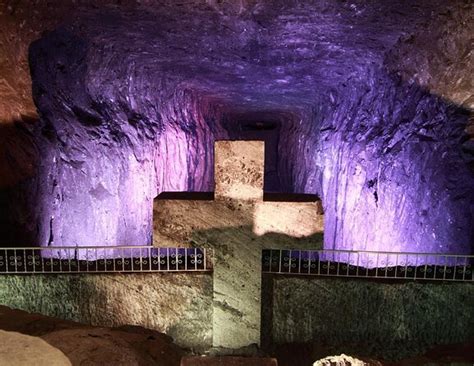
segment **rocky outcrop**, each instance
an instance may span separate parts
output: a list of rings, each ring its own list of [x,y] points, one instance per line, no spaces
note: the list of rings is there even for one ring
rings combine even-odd
[[[61,350],[69,359],[72,365],[102,365],[109,364],[125,366],[158,365],[178,365],[180,357],[184,352],[172,343],[172,339],[157,332],[149,331],[142,328],[126,327],[122,329],[95,328],[69,329],[52,332],[41,336],[45,341]]]
[[[117,328],[99,328],[45,316],[7,308],[2,306],[0,310],[0,329],[16,330],[22,333],[0,331],[2,342],[0,349],[2,365],[13,365],[17,366],[40,365],[64,366],[69,365],[99,365],[110,364],[128,366],[158,365],[163,366],[178,366],[182,356],[188,353],[175,345],[170,337],[158,332],[135,326],[124,326]]]
[[[58,349],[52,346],[40,338],[26,335],[15,332],[7,332],[0,329],[0,339],[1,343],[0,350],[0,359],[3,366],[25,366],[33,364],[40,366],[70,366],[72,365],[68,358]]]
[[[344,354],[340,354],[342,355],[334,356],[329,356],[323,359],[321,359],[317,361],[312,365],[315,366],[330,366],[334,365],[343,366],[365,366],[370,364],[363,361]],[[383,365],[380,363],[376,363],[378,364],[373,363],[374,365]]]

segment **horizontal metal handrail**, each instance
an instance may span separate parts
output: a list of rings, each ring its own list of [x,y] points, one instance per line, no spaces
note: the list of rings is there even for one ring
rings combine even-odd
[[[122,272],[207,272],[212,271],[212,250],[207,248],[200,248],[178,247],[169,248],[149,246],[134,246],[129,245],[125,246],[43,247],[32,247],[0,248],[0,274],[33,274],[56,273],[99,273]]]
[[[288,275],[308,275],[338,277],[354,277],[396,279],[413,279],[473,282],[473,276],[472,267],[474,263],[474,255],[431,253],[359,251],[324,249],[307,250],[297,249],[268,249],[263,251],[262,260],[262,269],[264,273],[268,273]]]
[[[315,275],[324,276],[438,280],[457,281],[473,281],[472,268],[474,261],[474,255],[431,253],[373,251],[322,249],[268,249],[263,251],[262,260],[262,269],[264,273]],[[212,271],[212,249],[203,248],[139,246],[128,245],[126,246],[81,246],[59,247],[0,247],[0,274],[33,273],[74,273],[145,272]]]

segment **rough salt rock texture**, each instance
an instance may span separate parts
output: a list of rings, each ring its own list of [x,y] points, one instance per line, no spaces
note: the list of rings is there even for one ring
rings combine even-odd
[[[250,345],[260,345],[261,325],[261,295],[262,249],[286,247],[297,249],[309,249],[319,245],[323,227],[323,221],[318,202],[271,202],[263,201],[264,141],[220,141],[215,143],[215,200],[193,200],[191,194],[177,196],[188,196],[186,200],[155,199],[154,204],[154,241],[157,246],[180,246],[185,245],[212,248],[213,260],[213,347],[223,353],[233,349],[241,349]],[[274,216],[279,216],[281,220],[275,220]]]
[[[470,126],[473,60],[470,40],[474,12],[469,1],[361,2],[340,2],[325,0],[317,2],[290,1],[192,2],[186,4],[146,2],[141,6],[84,7],[55,31],[45,35],[29,49],[34,95],[42,119],[33,133],[39,159],[35,179],[10,202],[29,200],[27,204],[9,205],[9,213],[36,245],[146,244],[151,242],[151,199],[162,190],[208,190],[212,182],[212,143],[216,138],[262,136],[262,132],[246,133],[242,124],[228,122],[238,115],[254,121],[261,116],[278,116],[278,132],[268,132],[275,146],[273,189],[320,194],[323,200],[326,216],[325,248],[462,253],[472,252],[474,211],[472,163],[472,140],[467,142]]]
[[[12,330],[21,332],[23,337],[33,338],[37,344],[38,340],[51,348],[56,347],[66,361],[57,365],[110,365],[137,366],[146,365],[179,366],[181,357],[188,352],[175,345],[171,338],[159,332],[135,326],[124,326],[117,328],[100,328],[37,314],[33,314],[0,306],[0,329],[6,329],[11,332],[1,332],[11,334]],[[19,358],[15,361],[13,352],[1,359],[2,364],[9,365],[6,360],[13,361],[12,365],[55,365],[52,353],[48,361],[48,353],[44,352],[40,355],[36,354],[34,349],[30,347],[22,352],[24,363],[19,362]],[[45,357],[49,363],[42,362]],[[0,351],[6,350],[0,346]],[[2,341],[2,346],[6,345]]]
[[[305,237],[299,237],[296,229],[289,233],[278,233],[272,232],[261,235],[255,235],[252,219],[255,206],[243,203],[215,202],[211,201],[157,200],[155,206],[155,245],[172,246],[192,246],[212,248],[214,252],[214,260],[213,285],[214,293],[212,305],[213,313],[213,346],[223,348],[237,348],[260,342],[261,276],[261,249],[266,248],[306,248],[322,247],[322,234],[318,233]],[[308,226],[300,225],[298,229],[303,231],[314,226],[312,222]],[[310,207],[303,211],[308,219],[312,218]],[[292,213],[288,208],[289,204],[287,203],[281,212]]]
[[[318,139],[322,141],[316,160],[322,174],[321,187],[326,216],[325,237],[325,248],[444,253],[471,253],[473,240],[473,183],[472,174],[462,153],[461,145],[465,137],[463,133],[467,117],[455,106],[446,104],[442,99],[428,94],[415,84],[410,86],[398,85],[387,77],[380,74],[373,86],[355,98],[336,99],[330,117],[323,121]]]
[[[25,366],[34,364],[40,366],[68,366],[72,365],[69,359],[57,348],[52,346],[40,338],[22,334],[15,332],[8,332],[0,330],[0,361],[3,366]]]
[[[109,327],[127,325],[137,325],[162,332],[172,337],[177,344],[183,347],[201,350],[209,348],[212,341],[212,278],[207,275],[160,274],[128,275],[115,274],[109,275],[45,276],[1,276],[0,281],[0,297],[3,305],[28,311],[89,324]]]
[[[277,359],[258,357],[187,357],[182,360],[181,366],[218,366],[222,365],[231,366],[277,366]]]
[[[265,327],[262,334],[272,334],[270,344],[304,343],[318,345],[327,345],[329,354],[343,353],[356,355],[360,358],[368,357],[394,361],[424,353],[435,345],[468,342],[474,338],[474,293],[472,284],[456,283],[384,283],[355,280],[286,278],[265,276],[263,280],[265,288],[264,303],[270,304],[263,314]]]
[[[335,365],[340,366],[364,366],[368,365],[367,363],[363,361],[344,354],[342,354],[338,356],[329,356],[323,359],[321,359],[317,361],[312,365],[314,366],[331,366]],[[381,363],[377,363],[377,365],[382,365]]]
[[[153,365],[158,363],[152,357],[144,352],[137,352],[136,346],[133,343],[143,342],[143,336],[139,334],[134,338],[132,334],[118,330],[112,330],[104,328],[98,328],[94,329],[69,329],[52,332],[41,337],[47,342],[54,345],[65,353],[74,365],[99,365],[108,364],[124,366],[141,365]],[[161,350],[160,360],[162,364],[170,363],[167,359],[173,358],[175,351],[174,347],[165,347]],[[151,339],[155,339],[156,336],[150,334]]]
[[[214,151],[215,183],[214,196],[216,200],[230,200],[238,202],[252,201],[263,201],[264,170],[265,156],[264,152],[265,148],[264,142],[260,141],[219,141],[215,143]]]
[[[126,102],[112,99],[111,110],[102,107],[95,112],[80,109],[75,111],[76,117],[69,116],[74,106],[56,110],[59,114],[43,118],[48,121],[39,135],[42,159],[39,166],[37,179],[32,193],[38,201],[36,207],[37,220],[31,222],[30,231],[36,230],[38,243],[42,245],[61,246],[92,245],[144,245],[152,243],[152,200],[161,190],[180,191],[191,186],[198,190],[209,190],[212,177],[212,155],[208,149],[216,135],[225,136],[213,122],[217,111],[189,93],[179,91],[165,106],[155,97],[160,94],[159,86],[154,85],[150,92],[151,101],[144,100],[140,110],[129,110]],[[43,96],[44,100],[56,103],[67,102],[74,93],[65,87],[55,89],[58,94],[49,99]],[[95,79],[99,95],[106,80]],[[156,112],[152,116],[146,110],[148,105]],[[63,123],[69,118],[77,118],[74,123]],[[93,88],[91,81],[87,86],[89,93]],[[144,97],[143,93],[136,91],[137,96]],[[188,125],[183,129],[178,123]],[[108,122],[101,124],[102,117]],[[41,197],[52,197],[46,201]],[[83,123],[95,125],[87,127]]]

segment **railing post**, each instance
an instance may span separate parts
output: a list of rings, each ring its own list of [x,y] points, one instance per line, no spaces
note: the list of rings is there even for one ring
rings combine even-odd
[[[279,249],[279,268],[278,273],[281,273],[282,264],[283,256],[283,250],[281,249]]]
[[[148,250],[149,270],[151,273],[152,269],[152,248],[154,247],[150,247]]]
[[[311,263],[312,251],[309,251],[308,254],[308,269],[307,274],[310,274],[311,272]]]

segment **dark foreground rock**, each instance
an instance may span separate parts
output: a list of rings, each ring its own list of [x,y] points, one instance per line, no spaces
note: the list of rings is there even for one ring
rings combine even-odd
[[[269,353],[269,357],[204,357],[193,355],[174,344],[171,338],[158,332],[135,326],[126,326],[115,328],[94,327],[70,321],[66,321],[37,314],[33,314],[0,306],[0,365],[14,366],[35,365],[61,366],[65,365],[98,366],[106,365],[123,366],[201,366],[216,365],[239,366],[307,366],[334,353],[332,348],[323,344],[286,344],[276,345]],[[363,361],[367,365],[387,366],[456,365],[472,365],[474,361],[474,340],[462,343],[436,346],[421,355],[393,362],[355,354],[350,357]],[[50,355],[48,364],[41,363],[45,354]],[[15,337],[22,340],[16,342],[13,349],[11,340]],[[47,350],[42,354],[34,351],[40,348]],[[32,346],[25,352],[25,342]],[[49,343],[50,347],[42,341]],[[66,358],[61,358],[62,353]]]
[[[40,338],[26,335],[16,332],[8,332],[0,330],[0,364],[3,366],[20,366],[25,365],[46,366],[69,366],[72,364],[63,353]]]
[[[181,366],[277,366],[277,360],[273,358],[249,357],[187,357],[182,359]]]
[[[86,365],[91,366],[95,365],[136,366],[154,365],[165,366],[178,366],[182,357],[186,352],[173,343],[172,338],[158,332],[139,327],[127,326],[116,328],[101,328],[83,325],[79,323],[61,320],[36,314],[30,314],[25,312],[4,307],[0,307],[0,329],[13,330],[26,334],[39,337],[64,354],[72,365]],[[37,358],[32,353],[29,365],[40,365]],[[5,351],[5,343],[1,342],[0,355]],[[17,363],[17,365],[28,365],[28,363]]]
[[[474,339],[468,342],[446,345],[439,345],[434,347],[422,354],[412,357],[396,361],[389,361],[374,357],[351,353],[350,355],[328,356],[337,354],[332,347],[322,344],[282,344],[275,346],[272,354],[278,361],[278,366],[306,366],[310,365],[319,366],[358,366],[361,364],[369,366],[450,366],[471,366],[474,362]]]

